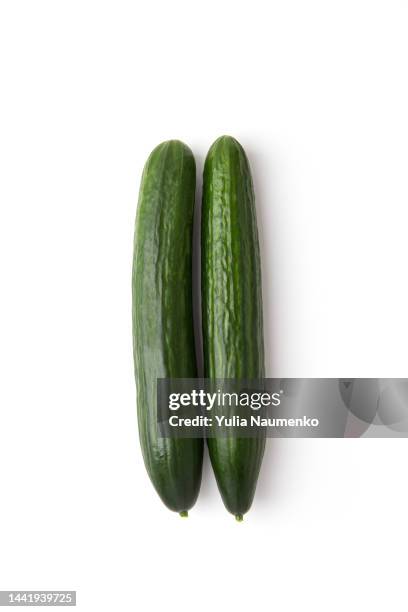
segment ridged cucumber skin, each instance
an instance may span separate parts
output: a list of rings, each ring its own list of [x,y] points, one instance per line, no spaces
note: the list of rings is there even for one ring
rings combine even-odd
[[[264,377],[264,349],[260,258],[253,186],[249,164],[242,146],[232,137],[224,136],[215,141],[208,153],[204,166],[202,222],[202,315],[205,377],[212,379],[221,378],[258,379]],[[265,437],[249,438],[219,437],[208,439],[209,454],[220,492],[226,508],[240,521],[252,504],[265,447]]]
[[[203,441],[199,439],[157,438],[157,420],[156,379],[161,378],[193,378],[197,376],[193,323],[192,296],[192,236],[196,173],[194,157],[189,148],[180,141],[173,140],[162,143],[153,150],[146,163],[142,177],[135,225],[132,288],[133,349],[137,394],[137,411],[140,443],[147,471],[158,494],[169,509],[184,515],[195,503],[200,488],[203,454]]]

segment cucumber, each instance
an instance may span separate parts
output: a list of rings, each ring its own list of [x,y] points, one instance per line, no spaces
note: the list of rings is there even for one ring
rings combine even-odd
[[[264,377],[264,350],[260,258],[253,186],[249,164],[242,146],[232,137],[222,136],[211,146],[205,162],[203,188],[202,227],[202,309],[205,378],[259,379]],[[207,441],[212,465],[220,492],[227,510],[241,520],[252,504],[265,446],[265,437],[237,438],[224,436],[211,438]]]
[[[157,398],[156,382],[158,378],[192,378],[197,376],[192,309],[192,233],[196,174],[194,157],[189,148],[180,141],[172,140],[163,143],[153,150],[146,163],[141,182],[135,228],[132,287],[133,348],[137,394],[137,408],[140,443],[146,468],[154,487],[166,506],[184,517],[196,501],[200,487],[203,455],[203,441],[199,439],[159,438],[157,434]]]

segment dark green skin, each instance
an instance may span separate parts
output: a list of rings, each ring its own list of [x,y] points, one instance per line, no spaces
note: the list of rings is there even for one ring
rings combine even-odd
[[[221,378],[258,379],[264,377],[264,351],[260,260],[253,185],[248,161],[242,146],[234,139],[224,135],[212,145],[205,161],[203,189],[202,232],[202,301],[204,364],[206,377],[212,379]],[[208,439],[209,453],[219,489],[226,508],[240,520],[249,509],[252,503],[263,456],[265,443],[264,437],[247,438],[219,437]]]
[[[156,378],[195,378],[197,374],[193,327],[192,298],[192,232],[196,174],[194,158],[189,148],[180,141],[173,140],[160,144],[151,154],[146,163],[141,182],[135,228],[132,288],[133,341],[139,434],[145,464],[152,483],[166,506],[184,516],[196,501],[200,487],[204,441],[196,439],[157,438]]]

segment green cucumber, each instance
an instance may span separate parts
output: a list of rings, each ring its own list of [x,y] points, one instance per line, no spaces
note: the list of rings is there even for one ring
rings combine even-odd
[[[206,378],[260,379],[264,377],[264,352],[260,258],[253,186],[249,164],[242,146],[233,138],[224,135],[211,146],[205,162],[203,187],[202,228],[202,305],[204,364]],[[265,437],[237,438],[224,436],[209,438],[207,442],[211,461],[221,495],[227,509],[240,521],[252,504],[265,446]]]
[[[189,148],[180,141],[173,140],[161,144],[153,150],[145,166],[141,182],[135,228],[132,287],[133,346],[137,397],[139,436],[146,469],[155,488],[165,505],[182,516],[194,505],[200,488],[203,452],[203,441],[198,439],[159,438],[157,434],[157,415],[156,382],[158,378],[195,378],[197,373],[193,326],[192,295],[192,235],[196,174],[194,157]]]

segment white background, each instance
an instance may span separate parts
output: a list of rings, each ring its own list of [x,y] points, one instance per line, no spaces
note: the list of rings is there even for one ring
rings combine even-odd
[[[138,445],[131,343],[130,282],[134,217],[141,169],[152,147],[169,137],[184,140],[195,151],[199,175],[208,146],[222,133],[234,135],[245,146],[253,167],[262,245],[266,340],[269,376],[408,377],[407,211],[408,207],[408,6],[403,0],[158,1],[2,1],[0,7],[1,108],[0,163],[1,178],[0,247],[1,284],[0,321],[0,589],[78,589],[78,609],[91,612],[165,609],[169,612],[252,609],[334,611],[406,611],[407,489],[407,440],[284,440],[270,442],[253,508],[240,525],[224,509],[207,463],[200,498],[186,521],[163,508],[146,476]]]

